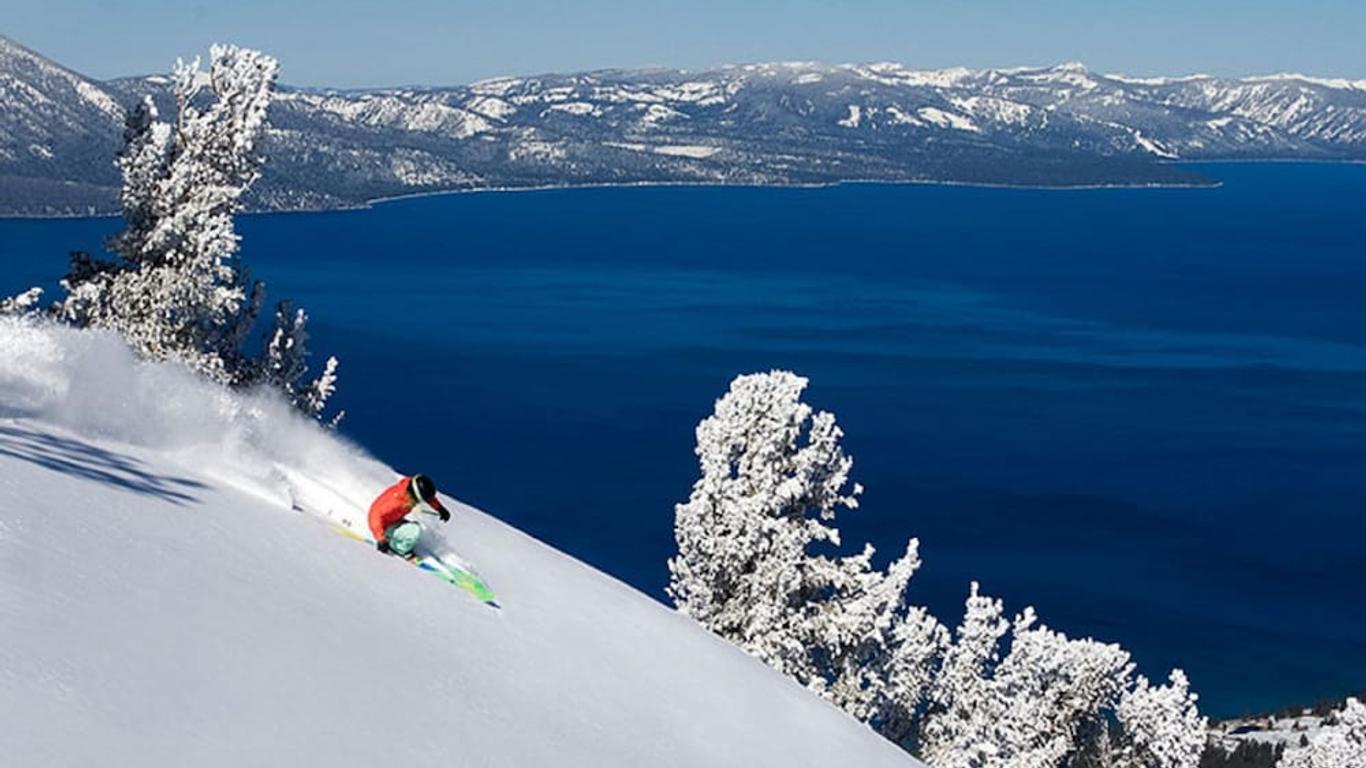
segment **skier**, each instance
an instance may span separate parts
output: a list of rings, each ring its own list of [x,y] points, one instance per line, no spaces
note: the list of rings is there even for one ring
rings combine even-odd
[[[438,500],[435,483],[426,475],[417,474],[410,477],[404,477],[381,493],[371,505],[368,518],[369,525],[379,551],[406,557],[411,554],[421,534],[421,526],[416,522],[405,518],[416,509],[436,513],[444,523],[450,520],[450,514]]]

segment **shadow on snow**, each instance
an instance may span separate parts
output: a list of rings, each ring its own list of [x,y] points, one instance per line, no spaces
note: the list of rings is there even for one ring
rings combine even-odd
[[[191,479],[153,473],[142,467],[142,462],[135,458],[80,441],[13,426],[0,426],[0,456],[14,457],[61,473],[105,483],[179,504],[196,501],[191,492],[195,489],[206,488],[205,484]]]

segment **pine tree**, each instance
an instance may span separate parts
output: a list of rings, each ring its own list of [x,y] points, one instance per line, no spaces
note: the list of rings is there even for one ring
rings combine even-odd
[[[1124,692],[1116,709],[1117,733],[1110,763],[1115,768],[1197,768],[1208,743],[1208,722],[1198,712],[1196,695],[1189,690],[1189,683],[1183,671],[1176,669],[1170,673],[1168,685],[1153,687],[1145,677],[1140,676],[1133,688]]]
[[[162,120],[150,96],[126,115],[123,148],[117,162],[123,177],[121,199],[126,228],[108,242],[116,258],[104,261],[76,252],[62,284],[67,296],[53,306],[52,315],[75,326],[114,329],[146,360],[176,360],[221,383],[241,387],[265,384],[275,387],[303,411],[318,418],[335,387],[337,362],[331,358],[319,379],[307,381],[305,314],[280,312],[260,358],[246,351],[246,341],[266,298],[264,284],[251,278],[239,255],[240,239],[233,224],[246,192],[259,176],[262,159],[254,150],[264,127],[278,68],[276,60],[252,49],[215,45],[207,73],[198,62],[177,62],[170,81],[176,111],[170,122]]]
[[[1206,741],[1205,727],[1184,674],[1175,670],[1168,686],[1154,687],[1143,677],[1134,682],[1131,656],[1119,646],[1089,639],[1075,640],[1041,625],[1032,607],[1007,622],[1001,600],[981,595],[978,583],[972,583],[962,622],[952,634],[924,609],[907,603],[908,584],[921,565],[918,540],[911,539],[904,554],[881,572],[872,566],[873,547],[846,558],[831,554],[841,542],[830,522],[840,508],[855,509],[861,486],[848,487],[852,461],[840,448],[841,431],[830,413],[816,412],[800,400],[808,381],[787,371],[738,377],[696,430],[700,475],[687,502],[676,506],[677,556],[670,560],[670,593],[683,613],[829,700],[936,768],[1195,768]]]
[[[911,733],[916,715],[924,700],[939,659],[948,643],[948,631],[923,608],[907,604],[906,596],[910,580],[921,564],[918,539],[911,539],[904,555],[880,572],[871,567],[872,546],[867,546],[858,561],[854,583],[844,586],[828,604],[819,641],[820,654],[827,660],[829,685],[822,691],[832,702],[871,726],[893,742],[904,745]]]
[[[0,316],[23,316],[32,314],[36,312],[43,293],[42,288],[34,287],[18,295],[0,300]]]
[[[261,159],[253,150],[264,123],[278,66],[273,57],[231,46],[213,46],[207,78],[196,60],[189,64],[178,62],[171,79],[176,108],[174,125],[160,120],[150,98],[129,113],[125,128],[125,148],[118,161],[124,177],[121,199],[127,228],[109,243],[121,261],[96,268],[82,257],[66,280],[78,297],[77,306],[62,306],[59,312],[73,322],[117,330],[145,359],[176,359],[223,383],[244,384],[251,378],[250,366],[243,365],[240,340],[260,309],[261,286],[250,283],[238,257],[239,239],[232,222],[243,195],[259,174]],[[212,99],[200,98],[206,86],[212,91]]]
[[[1000,753],[1004,759],[999,765],[1059,766],[1084,744],[1084,736],[1104,726],[1104,712],[1113,708],[1130,681],[1133,668],[1129,654],[1117,645],[1088,639],[1074,640],[1037,623],[1037,615],[1028,607],[1013,623],[1010,651],[993,675],[992,684],[1001,706],[997,731],[1001,735]]]
[[[816,412],[800,399],[808,381],[787,371],[739,376],[696,431],[701,474],[687,503],[676,506],[677,556],[670,561],[672,577],[669,591],[681,611],[900,743],[911,733],[913,722],[947,638],[947,631],[923,609],[906,604],[907,585],[919,566],[918,541],[911,539],[903,556],[880,572],[872,566],[873,548],[867,545],[859,555],[841,557],[811,551],[818,545],[840,546],[839,532],[828,524],[840,508],[855,509],[861,486],[848,484],[852,461],[839,445],[843,434],[830,412]]]
[[[1118,646],[1087,640],[1072,640],[1041,625],[1029,607],[1012,622],[1004,621],[1001,601],[981,596],[975,582],[966,605],[964,620],[934,684],[930,706],[920,732],[921,757],[936,768],[1058,768],[1084,748],[1087,736],[1104,727],[1105,712],[1113,708],[1129,683],[1132,667],[1128,653]],[[1002,659],[1000,647],[1009,632],[1009,651]]]
[[[1354,698],[1347,698],[1343,708],[1332,715],[1332,722],[1324,725],[1308,739],[1307,743],[1288,746],[1278,764],[1278,768],[1366,768],[1366,705]]]
[[[307,316],[303,309],[294,309],[289,301],[282,301],[277,305],[274,327],[267,339],[259,373],[261,381],[281,391],[300,410],[312,416],[320,416],[328,399],[335,390],[337,362],[335,357],[328,358],[322,375],[310,382],[304,383],[309,367]]]
[[[937,768],[950,768],[989,765],[996,752],[995,745],[985,732],[990,726],[996,710],[988,675],[999,660],[999,644],[1011,626],[1003,617],[1003,601],[980,595],[978,582],[973,582],[965,606],[964,618],[954,633],[955,639],[948,649],[930,692],[929,709],[921,722],[918,740],[920,757]]]
[[[677,556],[668,562],[672,576],[669,591],[680,611],[784,673],[809,686],[822,678],[810,651],[820,631],[815,620],[838,583],[852,581],[859,566],[856,558],[840,559],[811,555],[808,548],[821,542],[839,546],[838,531],[827,525],[839,508],[855,509],[861,487],[846,488],[852,461],[838,444],[842,433],[830,412],[815,412],[799,399],[808,381],[787,371],[737,377],[726,395],[716,402],[714,413],[698,425],[696,451],[702,472],[687,503],[676,506]]]

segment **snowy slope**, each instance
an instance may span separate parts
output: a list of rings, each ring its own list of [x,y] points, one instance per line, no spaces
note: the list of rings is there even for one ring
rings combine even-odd
[[[293,418],[270,399],[228,396],[166,366],[138,365],[113,337],[0,321],[0,763],[7,765],[270,765],[621,766],[914,765],[913,761],[844,714],[630,588],[469,507],[457,505],[448,538],[497,590],[503,608],[494,610],[399,561],[336,534],[314,516],[289,510],[291,492],[311,504],[343,504],[285,479],[325,481],[343,494],[373,492],[394,474],[362,451]]]

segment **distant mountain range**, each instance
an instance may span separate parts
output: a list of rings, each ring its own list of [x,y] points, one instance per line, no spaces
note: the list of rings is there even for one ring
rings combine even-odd
[[[1190,184],[1209,183],[1173,160],[1366,160],[1366,82],[1300,76],[1139,78],[1094,74],[1075,62],[1046,68],[914,70],[895,64],[841,65],[780,63],[722,67],[708,71],[622,70],[488,80],[466,86],[364,90],[280,88],[271,112],[264,174],[250,202],[258,210],[351,208],[381,197],[448,190],[643,183],[814,184],[861,180],[1052,186]],[[167,81],[162,76],[93,81],[0,36],[0,215],[64,215],[115,210],[118,177],[112,161],[119,144],[125,108],[147,94],[164,100]]]

